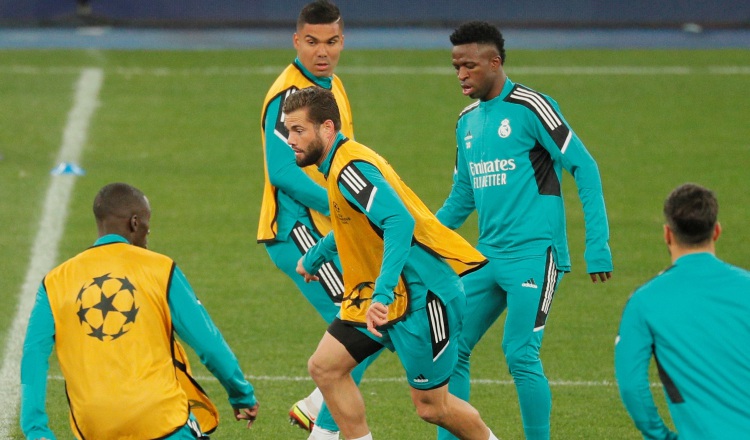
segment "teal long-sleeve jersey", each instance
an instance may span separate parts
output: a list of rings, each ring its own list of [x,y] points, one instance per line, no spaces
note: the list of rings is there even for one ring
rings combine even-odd
[[[459,227],[473,210],[477,209],[479,226],[478,250],[490,258],[515,258],[528,255],[541,255],[551,246],[558,270],[570,271],[570,259],[567,241],[564,205],[561,191],[562,169],[566,170],[574,177],[583,208],[586,233],[586,250],[584,255],[589,273],[613,271],[609,242],[609,230],[600,175],[597,164],[563,117],[556,102],[549,97],[506,79],[502,92],[497,97],[487,101],[478,101],[465,108],[459,117],[456,129],[457,156],[452,189],[448,197],[436,215],[443,224],[454,229]]]
[[[672,266],[634,292],[624,309],[615,349],[615,372],[621,396],[626,408],[645,439],[675,439],[657,412],[649,386],[648,371],[651,356],[655,357],[671,415],[681,440],[714,440],[747,438],[750,434],[750,288],[750,272],[723,262],[710,253],[696,253],[679,257]]]

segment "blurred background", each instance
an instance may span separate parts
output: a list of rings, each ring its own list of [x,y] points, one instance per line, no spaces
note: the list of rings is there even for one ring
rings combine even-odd
[[[453,26],[458,22],[481,17],[504,27],[678,27],[693,23],[704,28],[728,28],[747,27],[750,23],[750,2],[735,0],[635,0],[625,1],[569,0],[490,1],[484,0],[412,0],[356,1],[349,0],[337,2],[348,24],[358,26]],[[248,27],[287,25],[294,23],[297,13],[307,0],[226,0],[218,2],[207,2],[202,0],[26,0],[0,0],[0,24],[23,26],[52,26],[76,24],[139,26],[204,27]]]

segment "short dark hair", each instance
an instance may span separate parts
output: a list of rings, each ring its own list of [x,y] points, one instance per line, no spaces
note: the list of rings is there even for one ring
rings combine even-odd
[[[283,113],[287,114],[303,108],[308,108],[308,118],[317,126],[321,125],[327,120],[332,120],[336,131],[340,130],[341,126],[341,121],[339,109],[334,96],[330,90],[324,88],[313,86],[295,92],[285,99],[283,106]]]
[[[499,29],[490,23],[483,21],[472,21],[461,24],[450,36],[450,41],[454,46],[474,43],[494,45],[496,48],[504,65],[506,58],[503,36]]]
[[[666,199],[663,210],[667,223],[680,243],[689,246],[701,245],[711,240],[717,220],[718,212],[718,202],[714,193],[709,189],[693,183],[686,183],[673,190]]]
[[[299,14],[297,21],[297,27],[298,29],[302,27],[306,24],[330,24],[338,22],[342,31],[344,26],[343,20],[341,16],[339,8],[334,4],[326,0],[316,0],[303,7]]]
[[[95,197],[93,205],[93,212],[97,221],[101,221],[112,216],[127,218],[147,207],[144,193],[138,189],[126,183],[112,183],[101,188]]]

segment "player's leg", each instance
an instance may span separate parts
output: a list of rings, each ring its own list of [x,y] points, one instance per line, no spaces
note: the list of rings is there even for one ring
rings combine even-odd
[[[343,283],[340,278],[340,271],[338,267],[338,261],[332,263],[342,284],[338,287],[336,281],[330,281],[333,277],[327,278],[330,282],[315,282],[305,283],[304,278],[296,273],[297,263],[303,254],[292,240],[276,242],[265,246],[268,253],[274,264],[292,280],[303,295],[329,325],[332,322],[340,308],[340,301],[343,294]]]
[[[425,309],[415,310],[403,321],[395,324],[388,333],[406,373],[408,382],[412,388],[411,395],[419,416],[425,421],[442,427],[461,439],[470,439],[485,440],[494,438],[476,410],[469,403],[450,394],[447,385],[456,363],[458,355],[458,343],[463,323],[463,316],[466,305],[465,297],[458,295],[446,304],[435,294],[428,292]]]
[[[311,376],[323,394],[328,408],[339,427],[342,434],[345,438],[360,438],[370,433],[366,422],[364,402],[358,388],[351,375],[352,371],[358,364],[382,349],[382,345],[364,334],[356,328],[336,319],[329,327],[309,361],[308,368]]]
[[[305,283],[303,277],[296,273],[297,262],[311,245],[321,238],[311,230],[300,223],[295,228],[288,241],[281,241],[266,245],[266,249],[274,264],[292,280],[303,295],[318,312],[328,324],[332,322],[340,308],[340,300],[343,293],[343,281],[341,277],[340,263],[336,260],[328,263],[322,270],[326,275],[321,277],[321,282]],[[291,423],[309,431],[313,429],[315,423],[319,424],[321,428],[331,431],[339,430],[325,407],[321,392],[315,388],[307,397],[298,401],[291,407],[289,414]],[[359,370],[356,375],[358,384],[362,374]],[[365,366],[359,369],[364,370]]]
[[[448,392],[448,387],[444,385],[435,389],[427,390],[411,389],[412,400],[416,407],[419,415],[423,420],[439,426],[448,431],[456,438],[464,440],[497,440],[497,438],[483,421],[478,411],[466,401],[460,399]]]
[[[464,314],[462,331],[459,339],[457,363],[450,379],[449,388],[450,393],[463,400],[469,401],[470,393],[470,359],[471,353],[476,345],[486,332],[494,323],[506,307],[506,294],[497,284],[493,271],[495,265],[491,262],[480,269],[462,277],[463,284],[466,295],[466,310]],[[438,428],[438,440],[449,440],[457,438],[444,428]]]
[[[315,421],[315,426],[308,440],[324,440],[327,438],[334,438],[333,433],[339,431],[338,426],[334,420],[324,400],[321,409]],[[371,363],[382,353],[383,349],[381,349],[366,358],[352,370],[351,375],[355,384],[359,385],[363,376],[364,372]],[[322,393],[321,398],[322,401]]]
[[[544,374],[541,360],[539,356],[544,330],[552,299],[561,274],[556,268],[550,251],[546,255],[507,262],[504,269],[503,287],[507,290],[508,306],[502,346],[510,372],[515,382],[526,438],[530,440],[550,439],[551,394],[548,381]]]

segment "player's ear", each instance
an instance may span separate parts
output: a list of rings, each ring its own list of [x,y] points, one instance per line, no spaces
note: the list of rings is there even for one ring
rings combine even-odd
[[[670,225],[665,224],[663,227],[664,233],[664,238],[665,242],[668,246],[672,244],[672,240],[673,240],[672,236],[672,232],[669,226]]]
[[[139,221],[137,215],[132,215],[130,218],[129,224],[131,232],[133,232],[137,231],[139,223]]]
[[[714,242],[718,240],[718,239],[721,234],[722,230],[720,223],[717,220],[717,223],[715,225],[713,234],[712,238]]]
[[[295,32],[293,35],[293,46],[297,51],[299,48],[299,37],[298,33]]]

